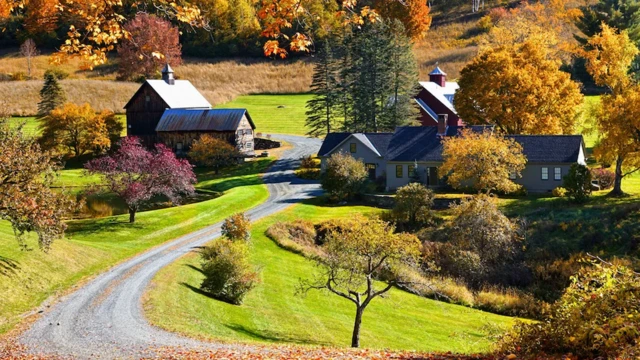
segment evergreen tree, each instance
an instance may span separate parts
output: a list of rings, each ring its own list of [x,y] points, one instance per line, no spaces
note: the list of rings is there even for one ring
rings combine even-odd
[[[54,109],[63,104],[66,100],[65,92],[64,91],[58,82],[57,78],[51,73],[46,73],[44,77],[44,85],[40,92],[41,101],[38,104],[38,116],[41,117],[46,116]]]
[[[307,135],[318,136],[330,133],[334,131],[340,105],[339,98],[340,94],[339,87],[339,77],[338,64],[337,60],[334,56],[329,40],[325,40],[323,48],[319,53],[317,63],[315,64],[312,84],[311,86],[314,97],[307,102],[306,125],[309,130]]]

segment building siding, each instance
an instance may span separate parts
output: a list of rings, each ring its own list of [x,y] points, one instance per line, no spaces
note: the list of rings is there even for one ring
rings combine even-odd
[[[139,137],[145,142],[152,143],[157,140],[155,129],[164,112],[169,107],[164,101],[146,82],[134,96],[126,110],[127,130],[127,135]]]
[[[331,154],[343,152],[352,156],[355,158],[360,160],[366,164],[376,164],[376,177],[380,177],[385,175],[385,160],[362,143],[361,141],[354,137],[349,137],[339,146],[333,150]],[[321,157],[321,169],[323,172],[326,168],[326,163],[329,157]],[[356,143],[356,153],[350,153],[350,143]]]

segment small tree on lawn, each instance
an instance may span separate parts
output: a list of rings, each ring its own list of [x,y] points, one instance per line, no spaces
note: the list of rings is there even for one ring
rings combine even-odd
[[[298,291],[304,293],[312,289],[326,290],[355,303],[356,311],[351,347],[360,347],[360,330],[364,311],[372,300],[388,292],[392,287],[409,283],[406,279],[405,272],[408,267],[415,267],[420,256],[420,242],[414,235],[403,233],[396,233],[393,226],[379,219],[367,219],[359,215],[353,218],[337,221],[338,225],[329,230],[323,249],[326,255],[315,260],[320,271],[314,279],[302,280]],[[383,287],[377,287],[378,280],[386,282]]]
[[[33,39],[27,39],[20,47],[20,53],[27,59],[28,69],[28,77],[31,78],[32,62],[32,58],[40,53],[39,52]]]
[[[396,193],[395,205],[392,211],[395,219],[400,222],[405,223],[411,227],[426,223],[429,219],[431,215],[431,210],[434,200],[434,193],[423,185],[418,183],[411,183],[398,189]]]
[[[66,227],[63,218],[72,208],[73,203],[70,199],[59,192],[51,189],[51,185],[55,179],[54,172],[60,168],[60,164],[52,158],[50,153],[42,151],[35,138],[23,134],[22,126],[11,126],[7,120],[7,116],[0,115],[0,219],[8,221],[11,225],[18,241],[22,247],[27,248],[21,237],[25,232],[34,231],[38,236],[38,243],[40,248],[45,251],[49,249],[53,240],[62,236]]]
[[[339,201],[351,199],[362,191],[365,183],[368,177],[368,173],[363,162],[354,158],[348,154],[340,153],[335,153],[328,159],[325,173],[322,178],[322,188],[333,198]]]
[[[510,173],[521,177],[521,171],[525,168],[526,158],[522,153],[522,147],[515,140],[506,138],[492,131],[474,132],[470,130],[463,130],[460,136],[450,137],[444,140],[443,149],[443,155],[444,161],[439,170],[442,175],[447,175],[449,184],[456,188],[464,187],[469,182],[476,191],[501,191],[507,193],[516,191],[521,187],[510,180]]]
[[[241,212],[230,216],[224,220],[223,224],[221,228],[222,235],[228,238],[233,241],[237,240],[241,240],[248,241],[250,238],[250,233],[251,227],[249,218],[244,214],[246,213]]]
[[[197,140],[193,144],[188,155],[196,163],[204,166],[213,168],[216,173],[222,168],[235,164],[242,155],[235,147],[224,140],[207,135],[203,135]]]
[[[568,173],[563,179],[563,186],[567,191],[566,196],[576,202],[585,202],[591,194],[591,182],[592,178],[591,173],[588,167],[580,164],[572,164]]]
[[[123,199],[129,208],[129,220],[132,224],[135,220],[135,215],[141,205],[157,195],[163,195],[178,204],[182,196],[193,194],[196,178],[191,165],[185,159],[177,159],[171,150],[161,144],[156,145],[155,149],[150,151],[143,147],[138,139],[133,137],[123,138],[119,150],[112,155],[92,160],[84,165],[90,174],[99,174],[104,177],[107,189]]]
[[[60,85],[56,76],[52,73],[46,73],[44,77],[44,85],[40,92],[40,96],[41,100],[38,104],[38,116],[41,117],[48,115],[51,111],[65,103],[66,99],[66,96],[64,91]]]

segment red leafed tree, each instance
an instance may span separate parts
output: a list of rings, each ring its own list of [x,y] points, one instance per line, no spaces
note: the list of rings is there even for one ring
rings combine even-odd
[[[191,166],[187,160],[176,158],[172,151],[162,144],[156,145],[154,150],[150,151],[144,147],[136,137],[129,137],[122,140],[119,150],[112,155],[92,160],[84,165],[88,172],[102,175],[106,181],[106,188],[124,200],[128,207],[131,223],[135,222],[135,215],[141,205],[157,195],[163,195],[169,198],[173,203],[178,203],[183,196],[193,194],[196,178]]]
[[[119,67],[120,78],[127,79],[140,75],[148,77],[155,75],[167,62],[173,66],[181,64],[181,46],[179,40],[179,30],[168,21],[155,16],[144,13],[140,13],[123,27],[131,36],[123,39],[117,49],[120,58]]]

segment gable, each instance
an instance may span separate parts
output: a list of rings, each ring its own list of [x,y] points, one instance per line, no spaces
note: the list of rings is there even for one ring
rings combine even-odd
[[[180,109],[193,108],[208,109],[212,106],[193,85],[188,80],[176,80],[172,86],[163,80],[147,80],[139,89],[125,106],[124,109],[128,108],[144,87],[147,86],[151,88],[166,104],[169,109]]]

